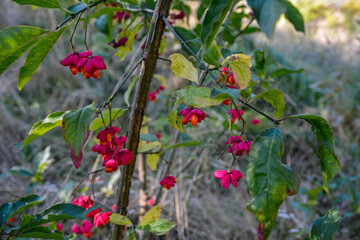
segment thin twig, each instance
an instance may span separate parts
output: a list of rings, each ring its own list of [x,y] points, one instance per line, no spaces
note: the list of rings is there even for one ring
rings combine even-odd
[[[77,198],[75,193],[77,189],[80,185],[89,175],[94,174],[95,174],[104,170],[105,170],[105,166],[104,168],[98,169],[94,171],[87,173],[80,181],[73,190],[73,194],[75,198]]]

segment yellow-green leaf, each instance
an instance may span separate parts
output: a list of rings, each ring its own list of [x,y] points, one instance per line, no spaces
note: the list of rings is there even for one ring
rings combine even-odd
[[[147,158],[147,163],[151,170],[155,171],[157,168],[157,163],[158,163],[160,158],[159,154],[149,154]]]
[[[143,153],[151,151],[154,151],[155,152],[160,150],[162,145],[160,142],[156,141],[157,142],[151,142],[144,145],[140,147],[138,151],[139,153]]]
[[[224,99],[213,98],[211,97],[211,93],[212,89],[211,88],[203,87],[199,87],[197,88],[193,86],[192,86],[185,87],[187,88],[176,92],[176,94],[181,102],[187,104],[196,108],[203,108],[211,106],[216,106],[221,104],[223,100]]]
[[[191,81],[196,82],[198,81],[197,71],[191,62],[184,57],[183,55],[176,53],[171,55],[170,54],[171,65],[171,69],[176,76],[187,79]]]
[[[139,227],[146,225],[154,221],[155,221],[160,218],[160,217],[162,210],[161,206],[158,205],[149,210],[144,216],[142,220],[139,225]]]
[[[114,223],[118,225],[133,225],[130,219],[129,219],[125,216],[115,213],[112,213],[110,217],[110,222]]]
[[[93,120],[90,125],[89,130],[95,130],[99,128],[104,127],[104,124],[102,120],[101,116],[99,116]],[[119,117],[123,114],[125,110],[121,108],[114,108],[112,109],[111,110],[111,116],[112,120],[114,120]],[[106,125],[108,125],[110,122],[110,111],[108,110],[106,110],[102,112],[102,114]]]
[[[273,106],[275,110],[275,117],[276,119],[281,117],[283,115],[285,108],[285,104],[283,92],[279,90],[275,89],[270,89],[272,90],[265,91],[259,94],[255,97],[254,96],[254,100],[257,99],[262,98]]]
[[[119,34],[119,36],[118,40],[123,37],[127,37],[128,39],[125,45],[126,46],[120,46],[117,51],[116,56],[118,56],[120,61],[124,60],[124,59],[127,55],[129,53],[132,51],[133,43],[134,38],[139,28],[143,27],[143,23],[140,24],[138,24],[135,28],[130,31],[124,31]]]
[[[233,73],[235,82],[239,85],[240,89],[245,89],[250,81],[251,79],[251,69],[250,69],[252,65],[251,62],[251,57],[247,55],[241,54],[233,54],[225,59],[222,64],[223,65],[228,65]]]

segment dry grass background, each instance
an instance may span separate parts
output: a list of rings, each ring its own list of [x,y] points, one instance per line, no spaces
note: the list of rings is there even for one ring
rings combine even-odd
[[[286,92],[287,115],[296,112],[319,114],[328,119],[335,131],[337,151],[343,167],[343,174],[333,181],[329,195],[320,194],[315,205],[310,207],[314,211],[306,211],[309,198],[305,191],[316,187],[322,183],[316,153],[316,142],[307,125],[299,121],[286,124],[282,127],[285,143],[284,161],[301,174],[302,192],[287,199],[280,209],[271,239],[303,239],[310,231],[313,220],[322,215],[331,207],[338,205],[342,216],[351,211],[351,200],[344,185],[337,187],[345,177],[360,177],[359,165],[360,111],[358,103],[360,95],[359,66],[360,62],[359,45],[355,34],[342,29],[340,33],[348,35],[337,39],[340,29],[326,28],[318,22],[309,25],[306,37],[296,33],[286,25],[279,28],[271,42],[258,35],[240,42],[238,48],[242,49],[247,44],[253,48],[262,47],[280,64],[292,68],[306,68],[305,74],[281,78],[273,84]],[[100,33],[91,34],[91,49],[104,55],[110,71],[102,75],[101,80],[86,80],[78,76],[74,77],[58,63],[71,50],[67,40],[69,33],[61,38],[34,76],[20,93],[17,89],[17,74],[25,58],[19,60],[0,77],[0,157],[1,161],[0,180],[0,204],[27,195],[29,177],[7,174],[12,167],[21,166],[31,169],[40,155],[50,151],[48,158],[54,160],[44,174],[43,183],[35,186],[30,192],[41,195],[47,193],[47,198],[37,211],[49,205],[70,200],[71,190],[87,172],[100,166],[94,154],[86,150],[82,165],[77,171],[73,168],[59,130],[54,130],[35,141],[21,151],[11,146],[26,137],[28,131],[34,123],[53,111],[77,109],[95,101],[99,104],[104,101],[133,59],[130,55],[120,64]],[[165,216],[177,223],[177,228],[163,239],[256,239],[257,221],[253,214],[246,210],[246,203],[250,198],[244,178],[238,188],[225,191],[213,176],[214,170],[226,168],[231,160],[225,156],[217,159],[224,149],[219,145],[226,141],[221,122],[226,118],[225,110],[210,109],[206,111],[214,121],[205,121],[201,127],[179,137],[183,140],[191,138],[200,140],[204,147],[191,147],[187,149],[177,149],[174,154],[173,172],[179,181],[171,191],[165,191],[160,201],[163,206]],[[32,25],[53,30],[63,17],[58,12],[18,5],[9,0],[2,0],[0,4],[0,30],[7,26]],[[163,144],[173,141],[174,133],[164,120],[169,111],[166,98],[148,104],[147,111],[150,133],[163,133]],[[97,174],[95,188],[97,202],[105,208],[110,208],[115,202],[116,188],[115,175]],[[359,215],[345,218],[335,239],[358,239],[360,226]],[[159,64],[157,71],[168,79],[167,95],[185,84],[170,75],[167,64]],[[131,195],[130,216],[134,217],[139,211],[139,173],[135,171],[133,188]],[[147,169],[148,188],[146,192],[150,199],[158,190],[159,175]],[[108,239],[108,227],[97,230],[96,239]],[[261,129],[271,126],[264,123],[258,128],[251,127],[248,134],[255,136]],[[128,114],[125,114],[116,121],[125,131]],[[244,171],[248,163],[246,158],[238,162],[236,168]],[[121,97],[117,97],[113,105],[120,108],[124,104]],[[87,180],[80,191],[90,191],[91,184]],[[180,45],[173,45],[164,55],[178,50]],[[66,222],[64,232],[69,233],[72,223]],[[76,40],[81,49],[81,30]],[[245,115],[250,119],[257,116],[247,111]],[[358,190],[360,180],[355,180],[355,185]],[[87,150],[93,145],[94,141],[90,141]],[[155,82],[151,88],[155,88],[159,83]]]

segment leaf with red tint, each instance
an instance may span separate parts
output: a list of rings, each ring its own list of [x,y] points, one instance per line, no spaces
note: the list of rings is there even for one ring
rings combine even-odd
[[[82,154],[83,147],[88,138],[89,134],[89,126],[92,120],[92,117],[96,110],[95,107],[95,102],[83,108],[76,111],[71,111],[64,115],[62,124],[63,128],[63,136],[65,141],[69,148],[70,156],[73,161],[75,167],[78,168],[82,160],[83,152]]]

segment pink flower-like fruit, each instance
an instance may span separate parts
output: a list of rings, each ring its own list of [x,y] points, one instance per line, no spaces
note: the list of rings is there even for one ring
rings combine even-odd
[[[231,182],[234,187],[236,187],[238,186],[238,182],[243,176],[241,172],[237,170],[216,170],[214,174],[215,177],[221,180],[221,185],[227,190]]]
[[[175,186],[176,181],[174,176],[166,176],[165,178],[160,181],[160,185],[161,185],[165,188],[169,190],[170,188]]]

